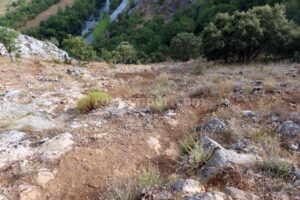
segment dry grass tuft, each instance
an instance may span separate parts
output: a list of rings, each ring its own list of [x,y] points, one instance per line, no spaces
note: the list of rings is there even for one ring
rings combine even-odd
[[[109,94],[104,92],[91,92],[85,97],[79,100],[77,105],[77,109],[82,113],[87,113],[93,110],[107,105],[111,102],[112,98],[113,97]]]

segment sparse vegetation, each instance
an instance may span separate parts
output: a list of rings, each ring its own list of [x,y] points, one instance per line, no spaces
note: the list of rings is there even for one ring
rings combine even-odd
[[[189,167],[189,169],[191,173],[198,169],[199,169],[207,163],[210,158],[212,154],[213,153],[209,151],[209,152],[204,151],[202,143],[198,141],[193,148],[191,148],[188,154],[190,158]]]
[[[193,134],[189,134],[185,135],[183,139],[179,142],[180,144],[180,152],[183,154],[188,154],[190,150],[194,148],[196,146],[197,142],[197,138],[196,133],[191,133]]]
[[[157,185],[161,184],[162,182],[161,175],[160,177],[160,173],[157,168],[151,167],[150,167],[142,173],[139,177],[139,184],[141,188],[151,187]]]
[[[293,165],[276,157],[272,157],[272,158],[267,159],[259,163],[259,168],[263,171],[267,173],[273,177],[286,177],[290,175],[292,171]]]
[[[100,194],[99,196],[99,200],[104,200],[102,199],[109,200],[137,200],[139,199],[141,190],[137,180],[133,177],[129,177],[121,178],[123,177],[120,177],[116,178],[112,181],[111,186],[108,191],[105,192]]]
[[[78,101],[77,107],[80,112],[83,113],[87,113],[95,109],[97,109],[107,105],[111,102],[112,98],[113,97],[109,94],[105,92],[91,92],[85,97],[84,97]]]
[[[155,100],[150,106],[150,110],[154,113],[163,113],[169,109],[168,105],[165,99],[158,99],[160,100]]]

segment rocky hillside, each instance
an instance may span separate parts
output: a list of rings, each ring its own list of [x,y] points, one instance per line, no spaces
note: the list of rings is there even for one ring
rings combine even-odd
[[[17,39],[17,45],[19,48],[20,52],[20,56],[24,58],[25,57],[29,58],[30,57],[35,56],[39,58],[39,59],[50,60],[59,60],[64,61],[65,57],[69,59],[68,53],[60,49],[56,46],[50,42],[43,41],[35,39],[35,38],[20,34]],[[8,52],[2,44],[0,44],[0,55],[5,56],[9,56]]]
[[[103,63],[90,63],[83,66],[65,64],[37,59],[24,59],[19,63],[11,63],[8,59],[0,57],[1,75],[0,80],[0,199],[6,200],[77,199],[125,199],[185,199],[189,200],[210,199],[218,200],[289,199],[299,199],[300,193],[299,149],[300,135],[300,76],[299,65],[282,63],[283,64],[223,66],[204,62],[166,63],[151,65],[110,65]],[[87,113],[80,113],[77,108],[77,101],[94,90],[104,91],[112,95],[112,101],[104,106]]]

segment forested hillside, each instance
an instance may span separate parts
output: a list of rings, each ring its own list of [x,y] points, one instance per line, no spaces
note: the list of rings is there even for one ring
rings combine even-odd
[[[204,57],[211,60],[223,60],[227,62],[248,61],[259,58],[278,59],[299,59],[300,32],[299,28],[300,20],[300,2],[296,0],[263,0],[259,1],[237,0],[197,0],[177,10],[172,7],[168,8],[169,4],[164,1],[157,2],[156,12],[149,16],[145,11],[149,5],[140,1],[136,4],[132,1],[125,12],[114,22],[109,22],[108,16],[103,18],[93,32],[94,39],[91,47],[83,43],[82,48],[91,51],[87,55],[97,54],[97,59],[103,59],[110,62],[120,62],[125,60],[121,57],[130,57],[128,62],[140,62],[144,63],[165,61],[169,59],[182,60],[187,60],[191,58]],[[88,1],[82,0],[76,0],[74,5],[58,12],[56,16],[52,16],[41,23],[39,28],[27,31],[25,33],[44,40],[49,40],[66,49],[72,49],[72,46],[64,46],[64,40],[73,40],[67,35],[79,36],[86,20],[93,14],[98,15],[98,9],[104,4],[106,0],[92,0]],[[59,0],[45,0],[41,1],[34,1],[30,4],[20,8],[15,12],[10,13],[0,19],[0,25],[5,26],[16,27],[24,20],[33,18],[39,12]],[[121,1],[115,0],[110,2],[111,13]],[[171,17],[166,18],[163,14],[165,9],[174,11]],[[157,13],[161,9],[161,16]],[[175,2],[174,5],[181,5]],[[123,52],[130,52],[129,55]],[[81,39],[73,38],[77,41]],[[238,51],[236,47],[241,47]]]

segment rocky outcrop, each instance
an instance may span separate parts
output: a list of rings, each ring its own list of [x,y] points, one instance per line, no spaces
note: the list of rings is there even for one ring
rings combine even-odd
[[[42,140],[37,142],[38,145],[36,147],[32,147],[33,142],[26,139],[27,135],[26,133],[17,131],[10,131],[8,132],[0,133],[0,169],[8,166],[17,161],[33,158],[38,158],[44,161],[53,161],[57,159],[68,151],[72,149],[73,143],[73,136],[69,133],[60,134],[50,139],[46,138]]]
[[[70,60],[68,53],[60,49],[52,43],[44,41],[41,41],[32,37],[20,34],[17,39],[17,44],[19,45],[20,51],[20,56],[23,57],[27,57],[36,56],[42,59],[47,60],[59,60],[64,61],[65,59]],[[4,46],[0,43],[0,55],[7,56],[9,56],[7,51]]]

